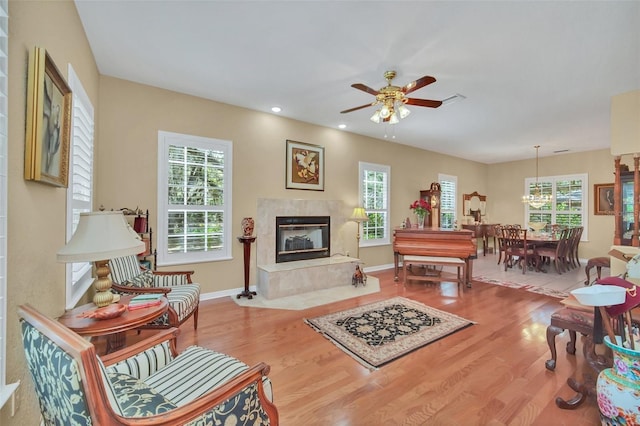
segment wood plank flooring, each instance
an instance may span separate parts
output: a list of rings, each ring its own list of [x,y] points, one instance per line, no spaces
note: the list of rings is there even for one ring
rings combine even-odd
[[[455,283],[408,283],[406,287],[393,281],[393,272],[389,270],[370,274],[380,279],[381,292],[301,311],[248,308],[239,307],[229,298],[200,302],[199,330],[194,333],[191,320],[181,326],[179,349],[196,344],[235,356],[250,365],[263,360],[270,365],[275,398],[282,425],[327,425],[336,426],[371,425],[600,425],[597,405],[593,396],[576,410],[562,410],[555,405],[555,397],[569,398],[575,394],[566,384],[566,379],[574,374],[579,380],[591,373],[582,355],[581,342],[575,357],[566,353],[567,331],[557,337],[558,359],[555,373],[546,370],[544,364],[550,355],[546,341],[546,329],[551,314],[562,306],[558,299],[517,289],[511,289],[479,282],[459,294]],[[431,344],[373,371],[367,370],[303,322],[303,318],[317,316],[388,298],[403,296],[478,322],[472,326]]]

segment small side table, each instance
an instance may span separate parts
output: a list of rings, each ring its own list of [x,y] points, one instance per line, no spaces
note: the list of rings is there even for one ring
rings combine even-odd
[[[250,266],[251,248],[251,244],[255,241],[257,237],[253,236],[242,236],[237,238],[244,246],[244,290],[239,294],[237,296],[238,299],[242,297],[247,297],[248,299],[252,299],[254,295],[258,294],[254,291],[250,291],[249,288]]]
[[[126,331],[137,328],[154,320],[159,317],[168,310],[168,303],[167,299],[163,297],[159,305],[152,306],[145,308],[129,311],[128,309],[121,315],[115,318],[100,320],[82,316],[85,312],[94,310],[98,307],[91,303],[80,306],[68,311],[58,319],[58,321],[81,336],[106,336],[106,353],[111,353],[125,346]],[[122,296],[119,303],[127,305],[133,296]]]

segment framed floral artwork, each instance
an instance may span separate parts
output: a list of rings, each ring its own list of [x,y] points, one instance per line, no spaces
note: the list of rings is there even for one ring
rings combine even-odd
[[[51,58],[44,48],[36,47],[30,52],[28,70],[25,151],[25,179],[37,181],[60,187],[67,187],[68,179],[72,92]]]
[[[290,140],[286,140],[286,189],[298,189],[324,191],[324,147]]]

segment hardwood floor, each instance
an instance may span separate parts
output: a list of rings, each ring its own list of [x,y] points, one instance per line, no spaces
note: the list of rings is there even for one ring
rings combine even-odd
[[[567,331],[557,337],[558,359],[556,372],[546,370],[544,364],[550,355],[546,341],[546,329],[551,314],[561,307],[560,299],[478,282],[459,295],[455,284],[410,283],[406,287],[393,281],[392,270],[372,274],[380,279],[381,292],[301,311],[248,308],[240,307],[229,298],[200,302],[199,330],[194,333],[191,320],[182,325],[179,340],[180,349],[196,344],[232,355],[249,364],[264,361],[270,365],[275,397],[282,425],[600,425],[595,397],[591,397],[576,410],[562,410],[555,405],[555,397],[569,398],[575,394],[566,384],[566,379],[573,375],[580,379],[591,372],[583,357],[581,343],[575,357],[566,353]],[[406,297],[478,322],[472,326],[431,344],[373,371],[366,369],[304,323],[303,318],[316,316],[396,296]]]

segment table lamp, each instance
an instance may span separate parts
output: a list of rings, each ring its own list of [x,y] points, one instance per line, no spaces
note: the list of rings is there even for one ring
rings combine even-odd
[[[85,262],[95,262],[97,278],[94,283],[96,292],[92,302],[99,307],[107,306],[113,302],[114,296],[110,290],[112,286],[112,282],[109,276],[108,260],[114,258],[141,253],[145,247],[144,243],[135,237],[135,233],[131,230],[121,211],[110,211],[108,212],[97,212],[81,213],[76,230],[69,242],[57,252],[57,260],[64,263]]]
[[[353,211],[352,216],[348,220],[356,222],[358,226],[357,235],[357,250],[356,257],[359,258],[359,251],[360,229],[360,222],[368,222],[369,218],[364,208],[360,207],[356,207]]]

